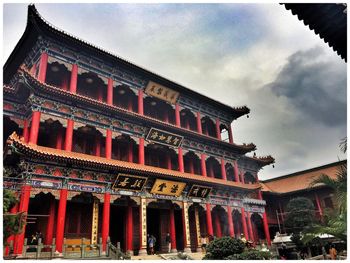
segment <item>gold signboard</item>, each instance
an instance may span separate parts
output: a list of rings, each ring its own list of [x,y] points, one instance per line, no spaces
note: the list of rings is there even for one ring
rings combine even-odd
[[[132,190],[133,191],[141,191],[147,180],[147,177],[138,176],[125,174],[119,174],[117,178],[112,187],[112,189]]]
[[[179,92],[177,92],[173,90],[156,83],[150,80],[145,90],[145,93],[149,95],[160,99],[168,102],[172,104],[175,104],[179,96]]]
[[[151,128],[147,136],[146,135],[146,140],[151,141],[168,146],[177,148],[180,146],[183,139],[183,137],[175,134],[160,130],[159,129]]]
[[[206,198],[209,194],[212,188],[210,187],[195,185],[193,185],[188,194],[189,197],[195,197],[202,198]]]
[[[154,184],[151,190],[151,193],[154,194],[158,194],[175,196],[179,196],[182,192],[186,185],[186,183],[176,182],[157,179]]]

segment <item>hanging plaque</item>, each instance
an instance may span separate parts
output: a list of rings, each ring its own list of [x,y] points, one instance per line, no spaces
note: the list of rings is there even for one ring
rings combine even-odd
[[[149,95],[160,99],[168,102],[172,104],[175,104],[179,96],[179,92],[177,92],[171,89],[156,83],[150,80],[145,90],[145,93]]]
[[[157,179],[154,184],[151,190],[151,193],[154,194],[168,195],[175,196],[180,196],[182,192],[186,185],[186,183],[176,182],[172,181],[168,181],[159,179]]]
[[[188,194],[189,197],[195,197],[202,198],[206,198],[209,194],[212,188],[210,187],[195,185],[193,185]]]
[[[181,145],[183,138],[183,137],[178,135],[163,131],[158,129],[152,128],[151,128],[147,136],[146,135],[146,140],[151,141],[168,146],[172,147],[177,148]]]
[[[124,190],[141,191],[147,180],[147,177],[133,175],[123,174],[118,174],[118,176],[112,187],[113,190],[121,189]]]

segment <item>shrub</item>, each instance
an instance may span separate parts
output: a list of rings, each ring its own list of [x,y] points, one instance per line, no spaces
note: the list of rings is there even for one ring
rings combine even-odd
[[[272,259],[272,255],[271,253],[267,251],[263,251],[255,250],[251,249],[253,250],[249,250],[242,252],[244,253],[229,256],[224,259],[226,260],[265,260]]]
[[[203,259],[223,259],[229,256],[234,254],[238,254],[242,253],[245,247],[245,245],[240,239],[236,239],[229,237],[223,237],[214,240],[208,244],[207,249],[207,253]]]

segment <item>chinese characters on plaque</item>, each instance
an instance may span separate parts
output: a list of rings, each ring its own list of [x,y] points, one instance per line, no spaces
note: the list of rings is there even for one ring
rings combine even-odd
[[[147,177],[138,176],[125,174],[119,174],[112,188],[115,190],[117,189],[130,190],[137,191],[141,191],[145,183],[146,183]]]
[[[186,183],[176,182],[157,179],[154,184],[151,190],[151,193],[154,194],[170,195],[175,196],[180,196],[182,192],[186,185]]]
[[[145,90],[145,93],[149,95],[166,101],[172,104],[175,104],[179,96],[179,92],[177,92],[173,90],[156,83],[151,81],[150,80]]]
[[[209,194],[211,190],[211,187],[200,186],[198,185],[193,185],[188,194],[189,197],[206,198]]]
[[[178,135],[177,135],[167,132],[158,129],[152,128],[151,128],[146,138],[146,140],[151,141],[169,146],[177,148],[180,146],[183,139],[183,137]]]

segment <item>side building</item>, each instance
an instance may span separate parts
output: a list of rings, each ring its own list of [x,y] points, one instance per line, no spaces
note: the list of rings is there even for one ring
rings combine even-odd
[[[263,198],[266,202],[266,209],[269,225],[269,231],[272,238],[278,233],[289,233],[288,229],[285,227],[284,223],[286,215],[285,211],[288,203],[292,199],[298,197],[305,197],[309,199],[313,202],[315,209],[315,217],[321,219],[327,209],[334,210],[337,206],[337,205],[333,190],[325,185],[321,184],[317,184],[310,188],[310,183],[321,175],[324,174],[329,176],[333,179],[337,179],[337,174],[342,166],[346,165],[347,160],[343,160],[314,168],[293,173],[269,180],[261,181]]]
[[[83,237],[89,244],[101,244],[103,254],[108,248],[108,238],[113,245],[120,243],[122,250],[132,253],[145,254],[147,246],[147,234],[154,235],[157,240],[156,251],[167,251],[165,239],[167,232],[171,235],[172,251],[199,251],[201,235],[232,236],[244,234],[247,239],[270,243],[267,218],[258,180],[258,173],[261,168],[274,162],[272,157],[247,157],[246,153],[257,149],[253,143],[239,145],[235,143],[231,126],[232,121],[250,112],[247,107],[232,108],[140,67],[54,27],[41,17],[34,5],[29,5],[26,29],[4,67],[4,132],[4,188],[14,190],[20,200],[19,204],[11,209],[11,213],[22,212],[27,214],[27,223],[22,234],[8,238],[13,247],[6,252],[18,255],[23,253],[24,241],[37,231],[42,232],[44,245],[55,244],[58,253],[69,252],[63,248],[68,244],[80,244]]]

